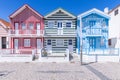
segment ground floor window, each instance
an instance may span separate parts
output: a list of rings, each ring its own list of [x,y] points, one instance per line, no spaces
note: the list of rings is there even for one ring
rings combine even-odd
[[[24,39],[24,47],[30,47],[31,42],[30,39]]]
[[[47,45],[51,45],[51,40],[47,40]]]
[[[56,42],[56,46],[63,46],[64,44],[64,40],[60,39],[57,39]]]
[[[68,45],[72,45],[72,40],[70,39],[68,43],[70,44]]]

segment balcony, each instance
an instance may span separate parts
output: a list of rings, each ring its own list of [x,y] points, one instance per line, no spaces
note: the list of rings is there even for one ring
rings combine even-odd
[[[67,37],[71,36],[75,37],[76,36],[76,32],[75,28],[65,28],[61,29],[55,28],[46,28],[45,31],[45,36],[69,36]]]
[[[9,35],[12,37],[43,37],[44,35],[44,31],[42,30],[9,30]]]
[[[86,28],[88,29],[84,29],[82,30],[83,36],[102,36],[106,34],[107,33],[108,33],[107,29],[101,28]]]

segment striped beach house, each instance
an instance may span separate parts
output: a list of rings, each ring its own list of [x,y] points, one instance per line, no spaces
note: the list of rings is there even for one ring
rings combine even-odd
[[[43,48],[43,43],[44,29],[43,16],[41,15],[29,6],[26,4],[25,4],[9,16],[11,24],[11,30],[9,30],[9,35],[11,38],[11,47],[12,49],[16,49],[18,53],[31,53],[33,49],[39,49]]]
[[[77,34],[78,32],[77,37],[77,46],[79,53],[80,51],[80,45],[82,50],[82,51],[88,53],[92,51],[101,50],[108,48],[108,32],[109,16],[105,13],[97,9],[94,8],[90,10],[83,13],[79,15],[78,15]]]
[[[52,12],[51,12],[45,16],[44,17],[44,21],[45,33],[44,38],[45,36],[44,41],[44,47],[49,51],[51,52],[49,53],[63,53],[67,50],[65,49],[69,49],[70,51],[70,53],[74,53],[76,50],[75,51],[76,47],[76,20],[77,20],[76,16],[75,16],[72,14],[61,8],[59,8],[57,9]]]

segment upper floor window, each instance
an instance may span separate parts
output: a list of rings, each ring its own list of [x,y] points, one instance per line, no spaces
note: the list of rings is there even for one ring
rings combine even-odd
[[[58,28],[62,28],[62,21],[58,21],[58,25],[57,23],[58,27]]]
[[[29,29],[34,29],[34,27],[33,23],[29,23]]]
[[[54,27],[54,21],[48,21],[48,27],[50,28]]]
[[[89,26],[92,27],[96,24],[96,21],[92,20],[93,21],[89,21]]]
[[[51,45],[51,40],[47,40],[47,45]]]
[[[66,27],[71,27],[71,22],[66,22]]]
[[[24,39],[24,47],[30,47],[30,39]]]
[[[26,24],[25,23],[21,23],[21,25],[22,29],[26,29]]]
[[[118,9],[114,11],[114,12],[115,17],[118,13]]]
[[[15,29],[17,29],[18,31],[19,23],[16,22],[15,25]]]

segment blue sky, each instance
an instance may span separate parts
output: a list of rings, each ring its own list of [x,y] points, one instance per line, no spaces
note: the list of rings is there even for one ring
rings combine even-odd
[[[0,0],[0,18],[1,18],[5,20],[9,21],[9,17],[8,16],[20,7],[24,5],[24,4],[28,4],[29,5],[38,12],[43,15],[43,16],[52,11],[60,7],[70,12],[71,13],[72,13],[76,16],[90,9],[95,8],[96,8],[103,11],[105,7],[109,7],[109,9],[111,9],[115,7],[119,4],[120,4],[120,0]]]

